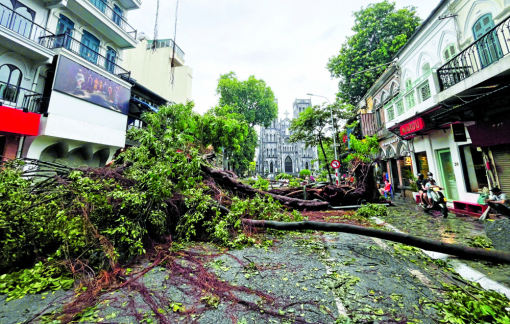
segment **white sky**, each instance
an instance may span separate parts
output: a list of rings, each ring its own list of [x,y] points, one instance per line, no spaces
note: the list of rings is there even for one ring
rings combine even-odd
[[[234,71],[240,79],[245,79],[252,75],[259,79],[263,79],[272,89],[279,102],[279,117],[283,119],[285,110],[292,112],[292,104],[295,99],[304,99],[309,98],[305,93],[324,95],[334,102],[338,80],[331,78],[326,66],[329,58],[337,54],[347,35],[350,35],[354,20],[352,13],[374,1],[362,0],[256,0],[180,0],[179,7],[176,42],[185,53],[185,63],[193,69],[192,97],[195,102],[195,110],[202,113],[217,104],[218,98],[215,92],[219,75]],[[154,34],[154,24],[156,9],[156,0],[143,0],[141,9],[130,12],[128,18],[131,25],[152,39]],[[158,39],[173,38],[174,34],[175,0],[160,0]],[[424,20],[439,2],[438,0],[396,0],[397,8],[412,5],[418,6],[418,15]],[[312,96],[312,104],[320,104],[326,100]]]

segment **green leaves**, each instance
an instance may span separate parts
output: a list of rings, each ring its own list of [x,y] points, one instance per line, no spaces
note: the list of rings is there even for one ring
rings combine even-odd
[[[342,46],[338,55],[330,58],[327,67],[333,77],[339,78],[339,91],[337,96],[341,101],[355,105],[368,90],[387,66],[383,66],[369,71],[364,71],[392,61],[393,57],[411,36],[419,25],[421,20],[417,15],[415,7],[407,7],[397,10],[394,3],[384,1],[371,4],[354,13],[355,23],[353,27],[354,35],[348,37]],[[362,71],[363,73],[355,74]]]
[[[39,262],[31,269],[27,269],[12,273],[0,276],[0,294],[8,294],[7,302],[13,299],[21,298],[27,294],[35,294],[48,289],[54,290],[65,289],[70,289],[74,283],[73,279],[68,277],[60,268],[50,263],[45,265],[41,262]]]

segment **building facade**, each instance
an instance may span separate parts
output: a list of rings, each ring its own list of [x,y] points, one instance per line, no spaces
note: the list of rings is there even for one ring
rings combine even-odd
[[[442,0],[396,56],[396,68],[401,76],[399,83],[400,94],[384,104],[384,112],[387,130],[395,134],[398,138],[395,143],[407,142],[406,161],[410,162],[413,172],[426,174],[429,170],[445,190],[446,197],[451,201],[476,202],[483,187],[501,187],[506,193],[510,192],[510,129],[508,98],[510,94],[510,82],[507,76],[510,72],[509,30],[510,22],[510,2],[502,0],[464,0],[448,1]],[[398,148],[389,143],[392,152],[398,153]]]
[[[306,169],[313,171],[318,170],[318,162],[311,162],[317,159],[317,147],[311,147],[306,148],[304,143],[300,142],[294,143],[289,142],[292,133],[289,129],[291,121],[286,111],[286,118],[280,121],[276,120],[272,122],[270,127],[266,128],[261,128],[257,158],[257,173],[264,176],[272,177],[279,173],[285,173],[298,176],[301,170]],[[296,99],[293,104],[293,110],[292,119],[297,118],[302,111],[311,106],[311,99]]]
[[[141,0],[59,0],[50,2],[39,0],[0,0],[0,103],[0,154],[5,158],[23,157],[60,162],[72,166],[83,165],[98,166],[106,164],[118,149],[124,147],[128,112],[132,86],[129,82],[129,72],[121,67],[124,49],[135,48],[137,32],[127,21],[128,11],[140,8]]]
[[[190,67],[185,65],[184,58],[185,54],[176,44],[175,47],[173,82],[171,85],[172,67],[171,63],[173,55],[174,42],[170,39],[157,40],[155,45],[153,40],[149,40],[140,35],[140,43],[136,48],[125,52],[125,57],[123,61],[123,65],[125,69],[131,71],[131,77],[135,79],[138,83],[144,86],[170,102],[187,104],[186,103],[192,101],[192,87],[193,71]]]

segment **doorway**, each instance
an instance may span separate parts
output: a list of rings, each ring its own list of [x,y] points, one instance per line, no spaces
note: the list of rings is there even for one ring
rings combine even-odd
[[[448,200],[454,200],[454,201],[459,199],[456,179],[450,150],[446,149],[437,151],[440,174],[441,180],[441,184],[444,188],[445,195]]]
[[[400,189],[398,189],[399,183],[399,177],[397,160],[393,159],[390,159],[391,175],[391,180],[390,180],[392,187],[394,193],[399,193],[400,191]]]

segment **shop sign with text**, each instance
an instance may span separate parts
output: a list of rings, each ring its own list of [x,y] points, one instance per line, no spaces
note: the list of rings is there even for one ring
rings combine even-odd
[[[425,125],[423,118],[419,118],[404,124],[400,126],[400,134],[403,136],[413,133],[414,133],[423,129],[424,129]]]

